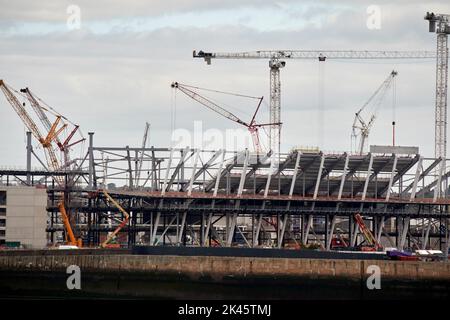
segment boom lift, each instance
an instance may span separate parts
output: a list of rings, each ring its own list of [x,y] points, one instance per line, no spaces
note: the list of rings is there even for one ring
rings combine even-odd
[[[125,218],[114,231],[110,234],[108,236],[105,241],[101,243],[100,247],[104,248],[108,247],[109,242],[114,239],[118,232],[126,226],[128,222],[130,217],[128,213],[124,210],[122,206],[108,194],[106,190],[103,189],[102,191],[106,198],[114,204],[123,214]]]
[[[246,122],[242,120],[232,113],[228,111],[209,99],[201,95],[193,90],[191,89],[203,89],[183,84],[176,82],[171,83],[171,87],[179,90],[189,97],[217,113],[230,120],[246,127],[250,133],[253,141],[254,148],[257,153],[261,153],[262,151],[259,135],[258,128],[266,126],[270,126],[274,125],[273,123],[257,124],[255,119],[260,107],[264,97],[254,97],[246,96],[238,94],[232,94],[234,95],[241,96],[249,98],[258,99],[259,101],[256,109],[250,121]],[[225,93],[224,91],[219,93]],[[278,126],[280,123],[277,123]]]
[[[354,141],[355,145],[356,143],[357,137],[360,136],[359,144],[356,151],[361,155],[363,154],[366,148],[366,144],[369,136],[370,131],[375,121],[378,108],[380,106],[393,82],[398,73],[393,70],[390,74],[377,89],[371,96],[367,102],[355,113],[354,121],[352,127],[352,146]],[[371,110],[371,114],[369,120],[365,121],[361,113],[368,109],[373,101],[373,106]],[[392,123],[395,125],[395,122]]]
[[[359,228],[363,235],[367,243],[369,244],[370,248],[372,248],[376,250],[383,248],[382,247],[375,238],[371,231],[366,227],[364,222],[363,219],[359,213],[356,213],[354,216],[355,220],[359,227]]]

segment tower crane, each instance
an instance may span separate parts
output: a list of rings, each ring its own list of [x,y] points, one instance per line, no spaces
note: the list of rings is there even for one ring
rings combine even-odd
[[[56,129],[59,122],[58,118],[53,124],[46,137],[42,135],[38,127],[34,121],[30,116],[25,108],[25,104],[22,105],[14,94],[12,89],[2,80],[0,80],[0,87],[4,94],[6,98],[15,111],[19,116],[27,128],[35,137],[39,141],[43,147],[49,168],[50,169],[56,171],[60,168],[60,164],[53,149],[51,142],[55,139],[62,130],[62,128]]]
[[[380,243],[378,243],[378,242],[369,228],[367,228],[362,217],[358,212],[354,216],[356,222],[366,241],[370,247],[368,248],[374,249],[376,252],[378,249],[382,249],[382,247]]]
[[[203,58],[210,65],[212,59],[265,59],[269,60],[270,77],[270,121],[272,124],[270,128],[270,147],[274,155],[279,154],[280,142],[281,104],[281,90],[280,69],[286,66],[285,60],[294,59],[316,59],[322,63],[328,59],[412,59],[433,58],[437,55],[431,51],[367,51],[345,50],[333,50],[329,51],[313,50],[268,50],[230,53],[222,52],[206,52],[201,50],[199,51],[193,51],[193,58]]]
[[[364,152],[370,131],[373,125],[376,118],[377,109],[381,104],[387,92],[391,86],[394,80],[398,73],[393,70],[390,74],[377,89],[371,96],[368,100],[355,114],[354,121],[352,127],[352,140],[356,141],[357,137],[360,136],[360,140],[358,146],[357,152],[361,155]],[[372,102],[374,102],[371,115],[368,121],[364,120],[361,112],[365,111]],[[395,122],[392,123],[395,125]]]
[[[257,153],[262,153],[261,145],[259,137],[258,128],[266,126],[271,126],[275,124],[272,123],[257,124],[255,119],[260,107],[264,97],[255,97],[245,96],[245,97],[258,99],[259,101],[256,109],[250,121],[246,122],[242,120],[232,113],[228,111],[209,99],[192,90],[196,88],[200,90],[200,88],[187,85],[176,82],[171,83],[171,87],[179,90],[189,97],[217,113],[228,119],[246,127],[250,133],[252,137],[254,148]],[[276,123],[276,125],[280,125],[280,123]]]
[[[447,94],[448,72],[448,59],[449,55],[448,42],[448,36],[450,33],[450,14],[436,14],[427,12],[424,19],[429,21],[429,32],[433,32],[437,33],[437,48],[436,71],[436,90],[435,113],[435,158],[446,158],[447,130]]]

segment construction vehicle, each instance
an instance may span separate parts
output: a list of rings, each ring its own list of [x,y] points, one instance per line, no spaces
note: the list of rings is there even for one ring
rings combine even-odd
[[[378,109],[382,103],[385,97],[387,92],[392,85],[394,80],[398,73],[393,70],[390,74],[370,97],[366,103],[355,113],[354,121],[352,127],[352,147],[354,143],[356,146],[356,141],[359,135],[359,141],[358,146],[356,150],[358,154],[362,155],[365,151],[370,131],[373,125],[376,118]],[[371,108],[368,120],[364,120],[362,113],[368,109]],[[395,121],[392,122],[393,128],[393,134],[395,131]]]
[[[58,207],[61,214],[63,223],[65,228],[66,236],[66,245],[71,246],[75,246],[79,248],[83,247],[82,246],[82,239],[80,238],[76,239],[72,229],[69,217],[67,214],[64,201],[63,200],[59,202]]]
[[[118,246],[114,244],[115,245],[110,246],[110,243],[122,229],[126,226],[128,222],[130,217],[128,213],[124,210],[122,206],[108,194],[106,190],[103,189],[102,192],[109,201],[124,214],[124,219],[119,225],[113,232],[109,234],[105,241],[102,242],[100,246],[101,248],[105,248],[112,247],[117,248]]]
[[[349,246],[348,244],[349,240],[344,237],[339,230],[339,229],[336,230],[336,234],[331,240],[331,249],[343,249],[348,247]]]
[[[171,87],[179,90],[189,97],[210,109],[226,118],[230,120],[246,127],[250,133],[252,138],[254,148],[257,153],[261,153],[262,151],[261,144],[259,136],[258,128],[266,126],[271,126],[274,124],[272,123],[256,124],[256,116],[260,108],[261,104],[263,100],[263,97],[255,97],[247,96],[240,94],[231,93],[220,91],[201,88],[183,84],[176,82],[171,83]],[[232,113],[223,108],[216,103],[209,99],[201,95],[192,89],[199,89],[218,92],[218,93],[229,94],[242,97],[250,98],[258,100],[258,104],[254,113],[250,121],[246,122],[242,120]]]
[[[347,243],[339,237],[336,236],[332,238],[331,243],[331,249],[342,249],[347,247]]]
[[[367,244],[366,246],[362,246],[360,247],[361,251],[376,251],[380,249],[382,249],[382,247],[375,238],[371,231],[367,228],[363,220],[363,219],[359,213],[356,213],[354,216],[355,220],[358,225],[360,230],[364,237]]]

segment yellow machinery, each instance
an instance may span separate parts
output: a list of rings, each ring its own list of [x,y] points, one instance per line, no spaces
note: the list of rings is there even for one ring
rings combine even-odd
[[[62,216],[62,220],[66,231],[66,244],[76,246],[80,248],[82,247],[82,239],[80,238],[76,239],[71,226],[69,218],[67,214],[65,206],[64,201],[61,201],[58,205],[60,212]],[[126,226],[128,222],[130,217],[129,215],[116,200],[115,200],[104,190],[102,190],[103,193],[108,200],[112,203],[123,213],[125,218],[113,232],[109,234],[105,241],[103,241],[100,245],[101,248],[105,248],[109,246],[108,245],[114,238],[121,229]]]
[[[104,242],[102,242],[100,246],[103,248],[107,247],[109,243],[117,234],[121,229],[126,226],[129,220],[129,215],[116,200],[115,200],[104,190],[102,190],[102,191],[106,198],[110,201],[123,213],[125,218],[114,231],[110,234],[108,236]]]
[[[8,101],[15,111],[19,116],[27,128],[43,146],[46,153],[46,157],[49,165],[49,169],[57,171],[60,168],[60,164],[52,147],[51,143],[65,127],[65,126],[58,129],[56,128],[61,118],[57,118],[48,134],[44,137],[41,133],[38,127],[34,121],[30,116],[23,105],[19,102],[17,98],[14,94],[12,90],[6,84],[3,80],[0,80],[0,88],[3,92]]]
[[[354,217],[366,241],[369,245],[369,246],[375,250],[381,249],[382,247],[378,242],[370,230],[365,225],[363,219],[359,213],[355,213]]]
[[[78,247],[82,247],[82,238],[76,239],[74,234],[65,208],[64,201],[61,201],[58,206],[60,212],[62,216],[63,223],[66,231],[66,243],[69,245],[77,246]]]

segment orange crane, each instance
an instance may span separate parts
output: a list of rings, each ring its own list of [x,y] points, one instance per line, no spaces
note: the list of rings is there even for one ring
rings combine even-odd
[[[239,94],[233,94],[232,95],[249,98],[258,99],[259,101],[256,109],[250,121],[246,122],[242,120],[232,113],[228,111],[209,99],[201,95],[193,90],[191,89],[200,89],[222,93],[226,94],[230,94],[232,93],[221,92],[221,91],[205,89],[188,85],[183,84],[176,82],[171,83],[171,87],[179,90],[189,97],[217,113],[228,119],[246,127],[250,133],[252,137],[254,148],[256,152],[261,153],[261,145],[259,137],[258,128],[266,126],[277,125],[282,124],[280,123],[272,124],[274,123],[257,124],[255,119],[260,107],[264,97],[255,97],[247,96]]]
[[[375,238],[370,230],[366,227],[364,222],[360,214],[357,212],[354,216],[359,228],[363,234],[364,238],[365,238],[367,243],[376,250],[381,249],[382,247]]]
[[[130,217],[129,215],[116,200],[115,200],[103,189],[102,191],[106,198],[114,204],[123,214],[125,218],[114,231],[109,235],[108,236],[104,242],[102,242],[100,246],[103,248],[107,247],[109,242],[116,236],[118,232],[126,226],[128,222]]]
[[[49,169],[56,171],[60,168],[60,164],[52,147],[51,143],[61,132],[64,128],[64,126],[58,129],[57,127],[61,118],[57,118],[50,129],[46,137],[44,138],[36,124],[25,109],[25,104],[20,103],[17,98],[14,94],[12,89],[2,80],[0,80],[0,87],[4,94],[6,98],[15,111],[19,116],[27,128],[35,137],[42,145],[45,151],[47,162],[50,168]],[[58,181],[59,183],[62,181]]]
[[[20,92],[25,94],[33,109],[42,123],[49,132],[44,142],[44,143],[49,144],[53,140],[55,141],[58,147],[64,154],[64,168],[68,165],[70,161],[69,152],[69,148],[74,145],[79,143],[85,140],[84,138],[78,140],[74,142],[69,144],[69,143],[79,128],[79,125],[74,125],[74,127],[66,139],[62,142],[58,135],[67,125],[65,122],[62,127],[56,131],[56,127],[61,119],[67,120],[65,117],[59,114],[55,114],[56,118],[55,123],[52,124],[44,111],[49,111],[38,102],[38,98],[27,88],[20,89]]]
[[[62,216],[62,220],[66,231],[66,243],[69,245],[77,246],[78,247],[82,247],[82,240],[81,238],[77,239],[75,238],[70,222],[70,220],[67,214],[65,207],[64,201],[62,200],[58,205],[59,210]]]

